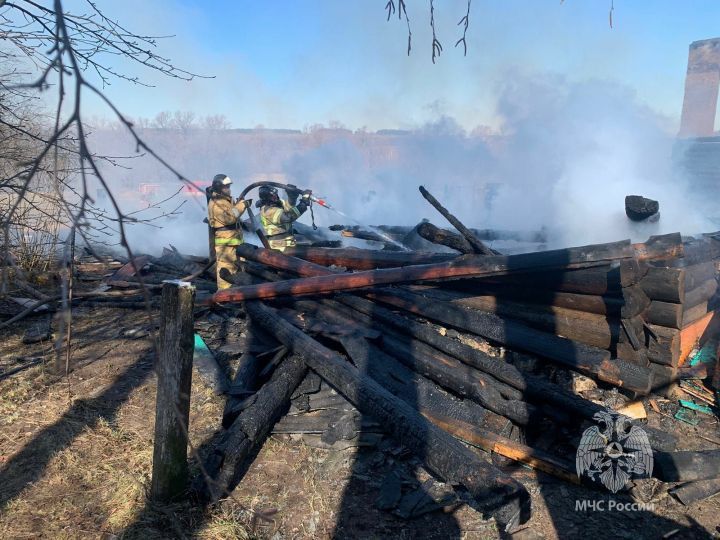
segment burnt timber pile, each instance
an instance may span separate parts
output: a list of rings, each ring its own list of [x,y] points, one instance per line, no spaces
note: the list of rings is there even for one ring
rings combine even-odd
[[[463,493],[464,499],[508,531],[528,518],[529,496],[525,487],[498,466],[513,460],[573,484],[581,482],[575,471],[574,454],[580,435],[596,413],[611,409],[630,415],[632,400],[667,394],[687,377],[699,381],[713,378],[712,365],[703,374],[685,365],[690,357],[717,337],[717,262],[720,257],[720,240],[713,234],[685,241],[677,234],[653,237],[636,245],[629,241],[512,255],[480,252],[473,230],[460,234],[419,225],[426,241],[463,246],[453,253],[326,248],[299,246],[280,253],[245,244],[237,250],[245,260],[241,271],[232,277],[237,287],[215,293],[211,263],[207,258],[184,256],[172,249],[157,257],[142,255],[120,266],[113,262],[98,289],[74,300],[143,309],[148,301],[139,294],[140,281],[151,293],[152,306],[166,279],[190,279],[196,288],[194,366],[208,386],[227,398],[220,439],[204,458],[207,475],[195,479],[192,492],[207,501],[225,497],[241,479],[248,461],[269,434],[298,435],[323,447],[360,444],[387,438],[413,454],[439,480]],[[683,483],[683,497],[689,489],[696,499],[716,494],[720,457],[717,451],[676,451],[676,437],[667,431],[644,425],[656,457],[655,479]]]
[[[235,319],[245,317],[266,347],[260,354],[247,342],[218,350],[241,355],[232,381],[213,385],[230,396],[222,423],[226,433],[208,458],[206,468],[212,480],[197,479],[193,488],[202,498],[221,499],[240,479],[247,459],[268,434],[302,434],[325,446],[386,435],[421,458],[424,466],[439,479],[462,489],[478,509],[509,530],[528,518],[528,496],[524,487],[470,449],[481,449],[497,457],[522,463],[569,482],[578,483],[572,454],[529,444],[523,433],[542,426],[559,431],[577,427],[608,407],[620,410],[633,398],[666,393],[685,377],[699,378],[692,370],[682,374],[682,361],[714,336],[717,282],[716,261],[720,256],[720,244],[713,234],[684,242],[677,233],[634,244],[629,241],[515,255],[405,252],[299,246],[280,253],[246,244],[238,249],[245,270],[232,277],[237,287],[200,296],[199,304]],[[720,457],[715,451],[673,452],[677,442],[672,434],[645,426],[659,465],[654,475],[662,481],[699,481],[716,476]],[[198,366],[208,381],[218,380],[217,367]],[[606,395],[622,396],[615,405]],[[697,462],[707,463],[698,473]]]

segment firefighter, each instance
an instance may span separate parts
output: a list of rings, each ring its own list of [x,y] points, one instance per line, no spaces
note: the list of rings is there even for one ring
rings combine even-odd
[[[233,285],[221,277],[221,271],[225,268],[231,275],[236,272],[237,255],[236,250],[237,246],[244,243],[240,217],[247,207],[248,203],[244,200],[239,198],[234,202],[231,196],[231,180],[226,174],[217,174],[213,179],[211,187],[211,197],[208,203],[208,220],[214,234],[214,239],[216,262],[217,289],[228,289]]]
[[[293,232],[292,224],[305,212],[310,204],[311,191],[287,190],[288,200],[281,200],[275,187],[267,186],[260,186],[259,191],[259,200],[255,205],[260,208],[260,216],[262,225],[271,248],[282,252],[288,247],[296,246],[296,242]],[[300,195],[300,202],[296,201]]]

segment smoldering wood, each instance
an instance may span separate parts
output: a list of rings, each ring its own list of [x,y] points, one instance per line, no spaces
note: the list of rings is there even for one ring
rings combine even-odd
[[[205,478],[198,479],[195,490],[201,498],[215,501],[231,492],[237,483],[242,472],[242,466],[253,448],[262,443],[276,421],[289,406],[290,396],[305,376],[308,368],[302,358],[294,355],[285,359],[275,371],[271,379],[258,390],[252,403],[240,413],[229,428],[223,435],[206,460],[205,469],[212,482],[209,486]]]
[[[228,397],[224,408],[222,420],[222,426],[226,429],[230,426],[245,407],[244,404],[247,400],[255,391],[257,387],[257,383],[259,367],[259,362],[256,355],[246,352],[240,357],[240,361],[228,391]]]
[[[405,310],[443,324],[458,328],[512,348],[533,353],[605,382],[643,394],[648,393],[651,382],[651,375],[648,370],[621,360],[611,360],[611,355],[609,351],[575,342],[571,340],[534,329],[515,321],[505,320],[493,314],[465,309],[455,306],[441,305],[415,294],[398,290],[388,293],[378,289],[369,294],[370,298]]]
[[[429,222],[421,222],[416,227],[417,234],[423,238],[435,244],[443,245],[464,254],[470,254],[475,252],[473,246],[461,235],[437,227]]]
[[[462,293],[443,290],[435,288],[422,291],[426,296],[461,306],[496,314],[503,317],[520,320],[531,326],[583,343],[604,349],[608,349],[619,341],[621,323],[619,318],[611,319],[604,315],[595,314],[551,306],[531,305],[504,299],[493,296],[467,296]]]
[[[578,483],[578,477],[570,464],[548,453],[517,443],[481,427],[484,423],[484,417],[487,413],[477,404],[455,398],[438,389],[426,379],[413,374],[407,370],[396,370],[399,366],[395,360],[382,352],[379,348],[359,339],[344,339],[343,342],[353,362],[362,372],[366,372],[393,394],[399,397],[415,408],[428,420],[445,431],[466,442],[491,453],[494,452],[574,483]],[[425,381],[418,385],[417,379]],[[403,381],[412,381],[409,386]]]
[[[374,348],[379,358],[386,358],[388,363],[399,361],[409,369],[415,372],[462,397],[471,399],[484,407],[521,425],[528,425],[532,420],[540,417],[541,413],[537,408],[522,401],[520,392],[475,370],[455,359],[417,341],[404,339],[396,334],[385,331],[382,340],[382,352]],[[331,309],[323,306],[310,306],[314,313],[327,319],[343,322],[348,326],[359,326],[354,321],[346,319],[339,314],[333,313]],[[359,355],[359,342],[347,341],[354,344],[355,352]],[[367,344],[366,351],[372,347]],[[508,400],[500,393],[504,392]]]
[[[712,479],[720,478],[720,450],[706,450],[700,451],[658,452],[654,452],[654,461],[653,476],[665,482],[679,482]]]
[[[464,256],[450,262],[366,271],[348,274],[317,276],[271,283],[264,283],[218,291],[213,297],[214,302],[235,302],[256,299],[264,299],[290,295],[315,294],[368,287],[376,285],[459,277],[504,275],[521,270],[538,270],[556,267],[571,268],[577,265],[584,266],[632,254],[632,249],[628,240],[614,243],[508,256]]]
[[[453,437],[431,424],[404,402],[391,394],[370,378],[362,375],[338,354],[331,351],[285,321],[276,317],[271,309],[258,303],[249,303],[246,308],[251,317],[294,352],[303,356],[307,365],[341,393],[363,413],[375,417],[399,443],[416,452],[430,471],[447,481],[460,483],[468,490],[481,510],[494,516],[501,529],[510,528],[529,519],[529,495],[522,485],[480,459]]]
[[[475,253],[483,255],[493,255],[498,253],[488,247],[481,241],[461,222],[437,201],[438,200],[422,186],[419,186],[419,190],[423,197],[444,217],[450,222],[466,240],[472,248]]]
[[[156,368],[158,381],[157,388],[151,494],[152,498],[161,501],[169,501],[181,495],[187,489],[188,475],[187,452],[191,384],[194,343],[193,318],[193,306],[195,290],[189,283],[177,282],[163,284],[160,327]]]
[[[688,506],[696,502],[704,500],[720,493],[720,478],[690,482],[674,488],[668,492],[674,496],[684,505]]]
[[[603,294],[588,294],[564,292],[560,290],[544,289],[540,287],[531,287],[507,283],[489,283],[482,279],[462,280],[464,284],[456,286],[454,281],[441,284],[444,289],[465,290],[466,294],[491,297],[501,300],[511,300],[543,306],[564,308],[584,312],[623,318],[633,317],[642,313],[650,305],[650,300],[641,288],[636,284]],[[409,287],[429,287],[429,285],[421,286],[414,286]]]
[[[643,289],[651,300],[656,300],[675,303],[684,303],[686,292],[696,288],[708,280],[715,277],[715,269],[712,261],[684,268],[650,267],[640,284]]]
[[[629,195],[625,197],[625,210],[627,217],[633,221],[643,221],[657,214],[659,210],[659,205],[658,201],[637,195]]]
[[[373,250],[344,248],[338,249],[327,249],[302,246],[296,246],[285,250],[283,254],[291,257],[295,257],[327,267],[332,265],[355,270],[372,270],[378,268],[391,268],[419,264],[432,264],[449,261],[455,259],[457,255],[411,252],[388,252]]]
[[[648,331],[647,343],[648,357],[651,362],[663,365],[673,366],[677,366],[680,353],[680,330],[670,328],[651,324],[647,324],[646,327]]]
[[[593,419],[594,414],[606,409],[540,377],[520,372],[515,366],[448,337],[442,335],[427,325],[402,316],[365,299],[350,295],[341,295],[335,300],[323,300],[322,303],[351,317],[364,316],[386,327],[391,327],[399,332],[404,332],[450,355],[475,368],[491,375],[496,379],[523,392],[523,398],[538,404],[549,403],[557,408],[580,418]],[[675,448],[676,441],[671,434],[644,426],[654,448],[665,450],[671,450]],[[362,323],[369,319],[361,318]]]

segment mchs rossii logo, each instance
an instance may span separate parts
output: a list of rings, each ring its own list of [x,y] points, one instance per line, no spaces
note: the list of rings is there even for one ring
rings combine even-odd
[[[579,478],[585,476],[594,482],[600,483],[615,494],[619,491],[633,478],[647,478],[652,474],[653,464],[653,454],[647,434],[642,428],[632,423],[631,419],[623,415],[609,411],[596,412],[593,418],[599,424],[590,427],[584,431],[576,455],[576,468]]]

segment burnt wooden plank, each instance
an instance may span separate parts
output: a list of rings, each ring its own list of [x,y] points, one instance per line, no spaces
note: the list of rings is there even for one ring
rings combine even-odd
[[[416,452],[430,470],[445,480],[459,483],[467,489],[480,509],[495,517],[501,529],[507,530],[529,519],[529,495],[523,486],[494,467],[481,460],[454,438],[429,422],[404,402],[390,393],[369,377],[361,375],[359,371],[337,354],[326,348],[287,322],[275,316],[274,311],[259,303],[249,303],[246,307],[249,315],[295,353],[303,356],[306,364],[340,392],[363,413],[375,417],[399,443]]]

